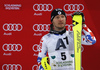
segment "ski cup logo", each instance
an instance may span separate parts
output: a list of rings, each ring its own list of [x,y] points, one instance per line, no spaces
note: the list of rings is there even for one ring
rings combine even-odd
[[[34,44],[32,48],[34,50],[32,51],[39,52],[40,50],[40,46],[38,44]]]
[[[6,51],[21,51],[22,49],[22,45],[20,44],[4,44],[2,47],[3,50]]]
[[[34,24],[33,26],[33,30],[36,31],[41,31],[39,32],[44,31],[45,32],[50,30],[50,24]],[[66,28],[68,31],[72,31],[72,24],[66,24],[66,26],[65,24]]]
[[[50,24],[34,24],[33,26],[33,30],[36,31],[49,31],[50,29]]]
[[[84,5],[82,4],[65,4],[64,6],[64,10],[67,11],[83,11],[84,9]]]
[[[23,27],[22,26],[21,24],[17,24],[13,23],[15,24],[9,23],[11,24],[5,23],[3,26],[3,30],[6,31],[21,31]]]
[[[53,5],[51,4],[34,4],[33,7],[34,11],[52,11],[53,7]]]
[[[22,70],[22,66],[19,64],[5,64],[2,66],[2,70]]]
[[[32,70],[38,70],[38,65],[33,65]]]

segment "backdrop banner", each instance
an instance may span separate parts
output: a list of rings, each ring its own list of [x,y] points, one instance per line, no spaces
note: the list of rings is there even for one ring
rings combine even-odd
[[[91,30],[94,34],[97,40],[96,44],[89,46],[83,45],[82,52],[82,70],[99,70],[100,64],[99,65],[100,59],[100,28],[99,24],[100,10],[100,4],[99,0],[94,1],[86,0],[0,0],[0,70],[37,70],[38,66],[37,59],[38,53],[40,50],[39,44],[40,42],[41,37],[49,32],[50,28],[51,21],[50,19],[52,10],[58,8],[60,8],[64,10],[66,14],[67,18],[66,24],[66,28],[68,31],[72,31],[73,30],[72,25],[72,21],[71,14],[75,12],[76,11],[80,11],[84,13],[85,17],[85,22],[86,24]]]

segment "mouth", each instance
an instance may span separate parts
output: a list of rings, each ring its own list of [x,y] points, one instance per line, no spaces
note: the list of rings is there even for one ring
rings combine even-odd
[[[63,24],[63,22],[58,23],[61,24]]]
[[[58,23],[59,25],[63,25],[65,23]]]

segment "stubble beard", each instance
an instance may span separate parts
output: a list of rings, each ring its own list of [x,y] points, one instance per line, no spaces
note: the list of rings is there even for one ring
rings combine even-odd
[[[58,30],[60,31],[65,29],[65,26],[61,27],[59,27],[55,26],[55,30],[59,31]]]

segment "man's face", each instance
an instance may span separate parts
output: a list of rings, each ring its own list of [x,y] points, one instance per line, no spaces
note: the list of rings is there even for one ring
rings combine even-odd
[[[63,15],[58,15],[56,16],[55,16],[52,22],[54,27],[54,30],[59,31],[66,29],[65,28],[66,21],[66,17]]]

